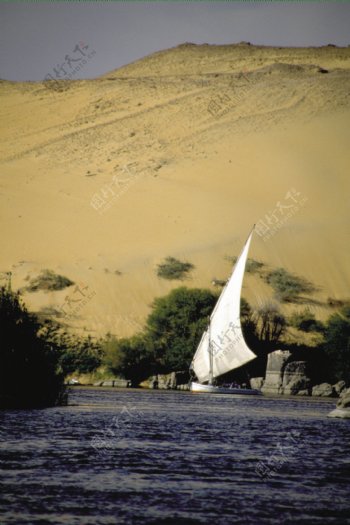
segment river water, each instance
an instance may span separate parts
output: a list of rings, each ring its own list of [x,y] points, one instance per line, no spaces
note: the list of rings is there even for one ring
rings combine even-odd
[[[216,524],[350,524],[350,420],[327,419],[326,415],[334,406],[334,401],[319,401],[311,399],[224,396],[183,392],[73,388],[68,407],[24,411],[14,410],[0,412],[0,456],[1,464],[0,487],[0,524],[62,524],[73,525],[126,524],[130,525],[167,524]]]

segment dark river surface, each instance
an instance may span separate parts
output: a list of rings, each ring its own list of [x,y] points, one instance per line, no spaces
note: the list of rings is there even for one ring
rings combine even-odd
[[[68,407],[24,411],[16,410],[0,412],[0,524],[65,524],[69,525],[136,524],[216,524],[350,524],[350,420],[330,419],[326,417],[336,402],[310,399],[226,396],[183,392],[74,388],[71,393]]]

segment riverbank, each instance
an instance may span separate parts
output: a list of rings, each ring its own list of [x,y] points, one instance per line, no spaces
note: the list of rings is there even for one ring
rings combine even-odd
[[[68,406],[72,404],[75,394],[81,392],[89,392],[92,394],[96,393],[97,394],[105,392],[113,392],[125,395],[130,395],[132,398],[132,394],[137,393],[144,395],[155,395],[158,393],[171,396],[172,394],[182,396],[200,396],[205,400],[207,396],[211,398],[214,396],[220,398],[226,397],[230,399],[240,399],[248,397],[246,396],[220,394],[210,394],[194,393],[188,390],[172,390],[168,389],[160,390],[145,387],[133,388],[127,388],[107,386],[81,385],[75,385],[73,386],[69,386],[69,397]],[[298,403],[306,403],[311,402],[328,404],[330,406],[335,406],[337,399],[313,396],[307,397],[289,395],[271,394],[263,394],[263,396],[252,396],[273,401],[294,401]]]

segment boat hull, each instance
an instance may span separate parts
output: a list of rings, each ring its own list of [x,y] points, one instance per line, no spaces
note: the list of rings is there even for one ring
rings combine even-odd
[[[237,395],[262,395],[261,391],[256,389],[242,388],[230,388],[211,385],[200,384],[196,382],[192,382],[190,388],[191,392],[196,393],[224,394]]]

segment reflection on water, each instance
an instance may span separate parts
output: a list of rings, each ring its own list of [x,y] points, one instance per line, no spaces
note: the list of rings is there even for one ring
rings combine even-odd
[[[250,524],[350,524],[350,456],[350,421],[325,418],[335,403],[303,399],[280,399],[210,395],[179,392],[76,388],[71,392],[69,407],[24,411],[4,411],[0,413],[0,457],[1,463],[0,524],[66,524],[71,525],[124,524]]]

